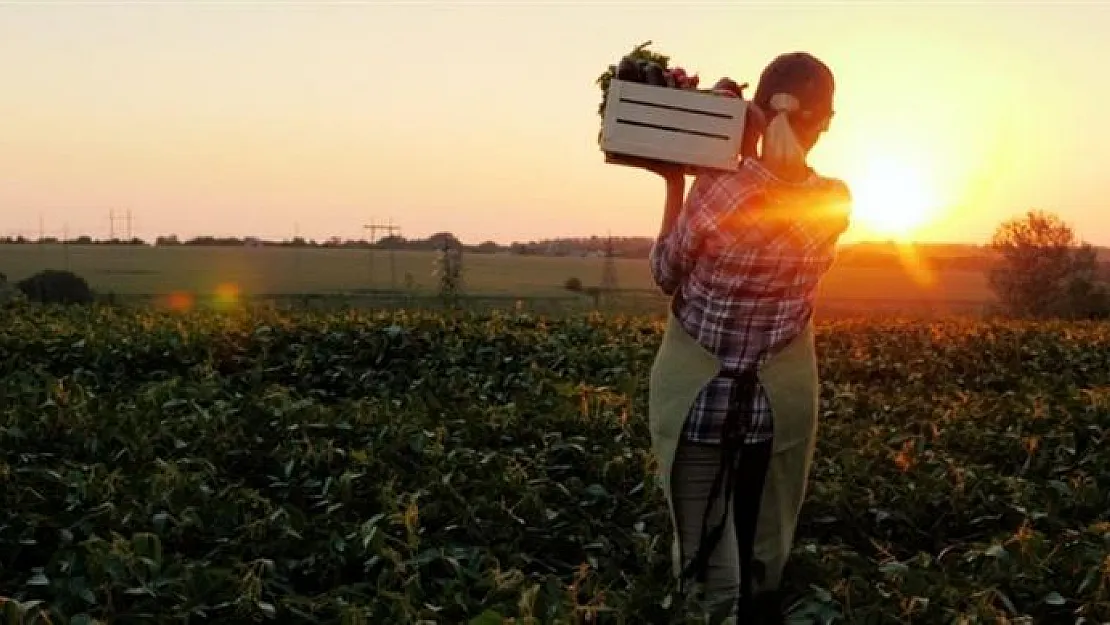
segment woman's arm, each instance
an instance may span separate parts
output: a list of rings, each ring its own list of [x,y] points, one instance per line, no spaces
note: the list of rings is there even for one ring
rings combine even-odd
[[[683,219],[683,212],[686,204],[684,175],[664,175],[666,186],[666,195],[659,233],[652,247],[649,260],[654,281],[664,294],[669,296],[674,294],[685,280],[693,268],[696,244],[697,239],[691,231],[688,219]]]
[[[658,238],[665,238],[672,232],[684,205],[685,195],[685,178],[681,174],[664,176],[666,187],[666,193],[663,214]]]
[[[635,167],[657,174],[664,179],[666,192],[662,217],[659,232],[650,252],[649,261],[654,281],[666,295],[672,295],[691,268],[691,259],[686,257],[688,233],[676,232],[676,227],[682,214],[685,203],[685,176],[689,173],[693,173],[689,167],[645,158],[623,155],[607,154],[605,162]]]

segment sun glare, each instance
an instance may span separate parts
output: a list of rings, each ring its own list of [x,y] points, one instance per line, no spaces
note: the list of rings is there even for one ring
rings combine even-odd
[[[910,167],[896,161],[883,159],[875,161],[854,180],[850,181],[853,199],[852,220],[870,234],[899,239],[912,239],[914,231],[927,223],[938,208],[937,200],[921,168]]]

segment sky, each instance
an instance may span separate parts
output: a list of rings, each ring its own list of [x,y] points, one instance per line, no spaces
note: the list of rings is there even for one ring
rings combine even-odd
[[[837,76],[836,119],[810,157],[818,172],[847,180],[859,202],[847,240],[884,237],[885,217],[916,210],[924,220],[909,234],[922,241],[983,242],[1000,222],[1037,207],[1057,213],[1088,241],[1110,245],[1110,213],[1104,200],[1110,131],[1103,108],[1110,97],[1104,64],[1110,50],[1110,2],[764,2],[748,1],[286,2],[210,1],[84,2],[0,0],[0,234],[54,234],[108,236],[110,210],[131,211],[133,235],[149,239],[162,234],[360,239],[368,222],[392,220],[408,238],[449,230],[465,242],[529,240],[563,236],[654,236],[659,227],[664,189],[661,180],[643,171],[605,164],[597,145],[598,74],[644,40],[708,84],[725,75],[754,85],[763,66],[779,53],[803,49],[825,60]]]

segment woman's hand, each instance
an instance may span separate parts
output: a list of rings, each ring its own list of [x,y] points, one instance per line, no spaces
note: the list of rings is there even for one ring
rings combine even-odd
[[[723,77],[712,87],[711,92],[722,97],[728,97],[743,100],[746,104],[745,118],[740,148],[740,157],[756,157],[758,142],[767,126],[768,122],[765,112],[752,101],[748,100],[744,97],[743,92],[748,87],[748,83],[740,84],[728,77]]]
[[[689,166],[633,156],[617,154],[606,154],[606,163],[624,165],[644,169],[660,176],[670,183],[676,183],[683,180],[685,176],[694,174],[693,168]]]

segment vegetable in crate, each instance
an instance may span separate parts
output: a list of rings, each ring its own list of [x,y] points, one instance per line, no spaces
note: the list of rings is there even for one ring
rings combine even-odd
[[[638,63],[630,57],[626,56],[621,61],[616,70],[616,77],[620,80],[632,82],[643,82],[644,78],[643,72]]]
[[[697,74],[692,75],[688,75],[683,67],[677,67],[667,71],[669,83],[673,82],[674,87],[682,89],[696,89],[699,82],[699,78]]]
[[[670,57],[649,50],[650,40],[638,46],[622,58],[619,63],[608,67],[607,71],[598,77],[596,84],[602,89],[602,100],[597,113],[603,117],[607,102],[608,92],[611,82],[614,78],[624,81],[657,86],[682,89],[698,89],[699,79],[697,74],[690,75],[683,67],[669,68]]]
[[[670,58],[648,49],[652,42],[650,40],[635,47],[629,54],[625,55],[618,66],[610,65],[606,71],[597,78],[596,83],[602,90],[602,100],[597,113],[603,117],[607,101],[608,91],[612,78],[626,79],[618,74],[624,74],[636,78],[630,82],[646,82],[646,68],[648,64],[654,63],[664,70],[668,69]],[[663,84],[666,82],[664,77]]]
[[[663,67],[656,63],[648,63],[645,69],[645,82],[650,85],[657,86],[668,86],[666,77]]]

